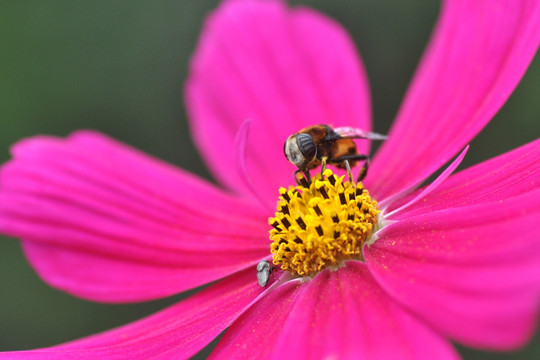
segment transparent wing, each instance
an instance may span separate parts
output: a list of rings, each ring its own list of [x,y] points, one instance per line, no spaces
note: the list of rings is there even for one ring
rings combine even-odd
[[[342,137],[349,138],[356,138],[374,140],[386,140],[388,136],[380,134],[359,129],[351,127],[339,127],[333,129],[336,133]]]

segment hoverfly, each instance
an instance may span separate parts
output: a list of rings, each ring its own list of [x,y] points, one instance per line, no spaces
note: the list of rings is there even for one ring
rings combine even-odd
[[[358,161],[364,161],[364,164],[357,178],[357,182],[363,180],[366,176],[369,165],[369,156],[358,153],[356,145],[352,139],[385,140],[387,136],[350,127],[341,127],[333,129],[330,125],[321,124],[304,128],[297,133],[290,135],[285,142],[284,147],[284,153],[288,160],[295,165],[299,169],[294,172],[295,180],[299,182],[297,175],[300,172],[304,174],[308,183],[310,182],[310,170],[322,165],[321,172],[323,172],[327,164],[332,164],[339,168],[347,170],[350,182],[352,178],[351,166],[355,166]]]

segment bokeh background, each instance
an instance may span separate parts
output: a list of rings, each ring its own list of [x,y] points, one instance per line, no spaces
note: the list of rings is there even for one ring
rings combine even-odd
[[[204,18],[219,2],[209,0],[113,1],[35,0],[31,1],[1,1],[0,6],[0,162],[8,161],[10,145],[22,138],[38,134],[66,135],[75,129],[88,128],[99,130],[147,152],[211,180],[190,138],[182,95],[189,62]],[[96,304],[72,297],[45,285],[27,264],[16,239],[0,238],[0,350],[28,349],[52,345],[111,328],[145,316],[181,299],[185,294],[144,304],[120,305]],[[388,130],[414,70],[428,39],[439,10],[438,2],[431,0],[400,1],[357,0],[343,1],[291,1],[315,7],[337,19],[352,34],[365,62],[370,79],[376,131],[384,132]],[[469,166],[537,138],[540,134],[540,55],[535,60],[515,92],[497,116],[472,143],[464,165]],[[527,348],[513,354],[495,354],[460,348],[465,359],[540,359],[540,339],[538,335]],[[203,352],[196,357],[203,358],[208,354]]]

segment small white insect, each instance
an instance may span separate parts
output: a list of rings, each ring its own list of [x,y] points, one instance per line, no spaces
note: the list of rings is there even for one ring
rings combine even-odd
[[[264,261],[259,262],[257,266],[257,276],[258,282],[261,287],[265,287],[268,284],[270,277],[271,274],[274,269],[267,260],[262,260]]]

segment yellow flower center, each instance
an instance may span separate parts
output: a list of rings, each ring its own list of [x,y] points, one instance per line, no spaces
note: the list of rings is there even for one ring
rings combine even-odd
[[[370,197],[368,192],[361,183],[343,182],[343,177],[338,177],[327,168],[323,175],[317,174],[309,185],[303,178],[303,184],[299,186],[279,189],[280,195],[277,205],[277,211],[274,217],[269,218],[269,224],[274,228],[270,231],[271,247],[274,264],[296,275],[311,276],[330,266],[338,266],[341,261],[352,259],[362,259],[362,247],[371,234],[378,216],[377,202]]]

